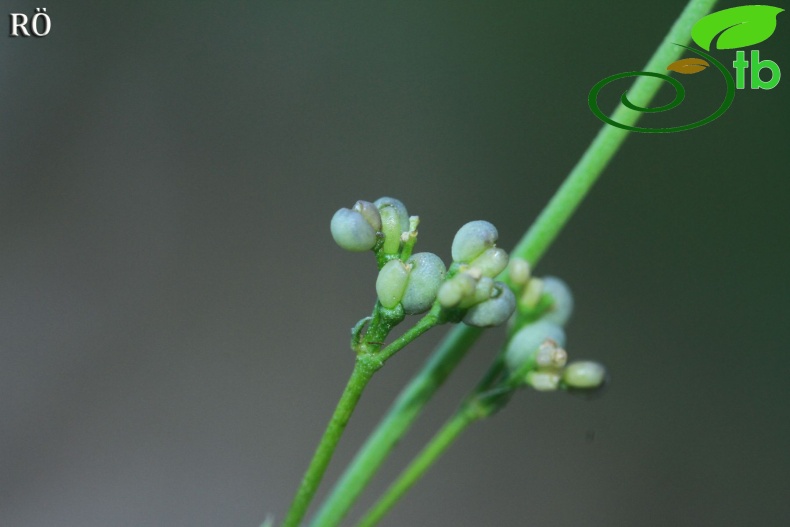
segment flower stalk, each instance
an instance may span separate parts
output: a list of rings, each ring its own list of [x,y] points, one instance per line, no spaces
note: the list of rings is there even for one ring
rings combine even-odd
[[[408,430],[423,408],[482,333],[481,329],[459,324],[450,331],[421,369],[403,390],[342,475],[314,518],[311,527],[333,527],[339,524],[395,445]],[[604,124],[555,194],[513,250],[511,256],[526,260],[532,270],[562,230],[624,142],[630,131]],[[689,44],[692,26],[713,8],[717,0],[690,0],[648,62],[644,71],[663,71],[666,65],[678,60],[685,49],[675,44]],[[658,78],[641,76],[637,79],[629,91],[629,99],[635,106],[647,107],[660,88],[661,82]],[[612,116],[614,120],[627,125],[634,125],[642,115],[620,104]],[[512,286],[506,271],[503,280]]]

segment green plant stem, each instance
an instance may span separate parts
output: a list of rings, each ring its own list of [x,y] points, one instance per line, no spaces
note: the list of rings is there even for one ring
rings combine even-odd
[[[408,344],[427,331],[439,323],[438,313],[440,305],[436,304],[433,310],[426,315],[416,324],[401,336],[396,339],[389,345],[379,352],[376,356],[383,364],[386,361]]]
[[[379,522],[411,487],[425,474],[432,464],[436,462],[441,455],[470,424],[484,417],[485,413],[472,411],[473,406],[465,405],[452,416],[401,474],[367,513],[358,524],[357,527],[371,527]]]
[[[428,470],[454,442],[470,424],[488,417],[504,405],[519,385],[514,380],[525,376],[526,370],[501,380],[493,387],[494,383],[504,368],[503,363],[504,347],[482,378],[453,415],[440,429],[363,517],[356,527],[371,527],[379,522],[392,508],[424,475]],[[501,397],[506,397],[503,403]]]
[[[364,389],[378,368],[363,355],[358,357],[351,375],[310,463],[287,515],[283,523],[283,527],[297,527],[305,514],[332,457],[339,440]]]
[[[523,258],[534,267],[568,221],[616,153],[630,132],[619,128],[604,124],[588,148],[533,225],[517,244],[511,255]],[[677,60],[685,50],[676,44],[689,44],[693,24],[710,12],[717,0],[691,0],[671,28],[643,70],[653,72],[665,72],[667,65]],[[640,76],[628,91],[629,100],[638,106],[647,107],[658,91],[664,81],[654,77]],[[632,127],[643,114],[619,104],[611,119]]]
[[[429,359],[426,364],[401,392],[383,419],[358,452],[331,492],[311,523],[314,527],[338,524],[386,457],[419,414],[423,407],[463,357],[471,345],[482,333],[482,329],[459,324],[451,330]]]
[[[382,367],[384,362],[412,341],[439,323],[438,307],[432,310],[401,336],[379,351],[374,346],[375,352],[361,353],[357,356],[352,373],[317,448],[284,521],[282,527],[297,527],[306,513],[348,422],[365,388],[375,372]],[[385,338],[386,334],[382,335],[377,333],[373,338]],[[377,306],[375,313],[379,315]]]
[[[428,401],[463,357],[482,332],[478,329],[460,324],[449,332],[422,368],[402,391],[385,416],[360,449],[337,483],[311,523],[312,527],[334,527],[340,522],[394,446],[410,427]],[[618,150],[630,132],[605,124],[601,129],[561,186],[511,253],[528,261],[533,268],[563,228]],[[645,71],[664,71],[666,66],[679,58],[683,51],[677,44],[688,44],[693,24],[711,11],[717,0],[690,0],[645,67]],[[629,92],[630,102],[643,107],[648,106],[660,87],[661,81],[651,77],[639,77]],[[634,125],[642,114],[619,105],[612,118],[624,124]]]

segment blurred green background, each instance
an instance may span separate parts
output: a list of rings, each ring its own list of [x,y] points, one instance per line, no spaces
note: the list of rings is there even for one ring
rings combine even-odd
[[[376,270],[371,256],[345,253],[332,242],[328,222],[336,208],[385,195],[398,197],[422,220],[419,247],[448,259],[451,236],[466,221],[485,218],[499,227],[503,247],[515,244],[602,124],[587,109],[587,92],[600,78],[642,67],[685,2],[404,2],[387,4],[292,2],[2,2],[5,14],[47,7],[53,30],[45,39],[5,38],[0,46],[0,160],[0,526],[257,526],[269,511],[281,519],[353,364],[347,331],[373,305]],[[578,302],[568,333],[571,356],[604,360],[614,380],[604,397],[590,402],[560,394],[520,393],[503,412],[471,429],[382,524],[389,526],[729,526],[790,524],[788,239],[790,220],[790,79],[770,91],[741,90],[723,118],[691,132],[663,135],[633,134],[537,270],[567,280]],[[486,367],[503,336],[495,329],[486,334],[395,453],[351,517],[356,518],[441,423]],[[440,328],[397,356],[373,379],[326,475],[331,482],[444,331]],[[686,79],[688,101],[662,122],[690,122],[722,100],[721,82],[711,73]],[[783,13],[776,34],[757,48],[789,73],[790,15]],[[612,109],[619,87],[601,101]],[[715,54],[727,65],[734,51]]]

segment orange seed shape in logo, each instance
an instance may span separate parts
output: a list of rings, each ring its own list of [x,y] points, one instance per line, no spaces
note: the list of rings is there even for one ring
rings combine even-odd
[[[691,57],[692,58],[687,58],[676,61],[667,66],[667,70],[676,72],[682,74],[692,74],[699,73],[711,65],[703,59]]]

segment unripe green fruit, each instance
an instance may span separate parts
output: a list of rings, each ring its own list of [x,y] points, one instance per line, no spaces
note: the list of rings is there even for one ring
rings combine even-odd
[[[423,252],[412,255],[406,263],[411,269],[409,273],[407,285],[401,301],[405,312],[409,314],[418,314],[427,311],[436,299],[437,293],[445,278],[446,268],[441,259],[433,253]]]
[[[405,206],[400,200],[389,197],[381,197],[374,202],[374,204],[380,213],[383,207],[392,207],[395,209],[398,221],[398,228],[399,232],[404,232],[409,230],[409,215]]]
[[[437,298],[442,306],[447,309],[456,307],[460,302],[463,297],[463,294],[459,285],[455,280],[448,280],[440,286],[440,288],[437,294]]]
[[[453,240],[451,252],[453,261],[457,262],[468,263],[478,257],[487,249],[493,247],[498,238],[498,231],[494,225],[484,220],[478,220],[467,223],[458,230]]]
[[[494,295],[499,295],[498,291],[495,292],[495,287],[497,283],[491,278],[486,276],[483,276],[478,279],[476,287],[475,286],[474,297],[475,303],[486,301]]]
[[[442,306],[446,308],[452,308],[457,307],[467,297],[473,295],[476,289],[477,281],[472,276],[465,272],[461,272],[442,284],[440,288],[437,296]]]
[[[483,275],[491,278],[495,277],[507,267],[509,258],[507,252],[502,248],[492,247],[487,249],[470,263],[471,266],[480,270]]]
[[[505,360],[508,367],[511,372],[517,371],[528,363],[535,363],[538,351],[541,345],[548,339],[552,340],[560,347],[564,346],[566,338],[565,333],[561,326],[554,323],[543,320],[539,320],[520,329],[511,339],[507,346],[505,354]]]
[[[384,242],[382,248],[385,254],[394,254],[398,253],[400,246],[402,233],[409,231],[409,216],[405,206],[397,199],[386,197],[381,197],[373,203],[378,208],[382,224],[381,230],[384,235]]]
[[[494,290],[495,282],[489,277],[482,276],[476,280],[474,289],[471,293],[466,295],[461,301],[459,307],[464,308],[468,308],[487,300],[494,294]]]
[[[359,212],[372,227],[376,231],[381,231],[382,225],[381,217],[377,207],[372,203],[367,201],[359,200],[354,204],[353,210]]]
[[[506,322],[515,310],[515,297],[510,289],[504,284],[500,282],[496,282],[493,289],[491,298],[475,305],[469,309],[463,319],[466,324],[479,327],[487,327],[496,326]]]
[[[346,208],[342,208],[335,213],[330,224],[330,228],[333,238],[340,247],[353,252],[361,252],[372,249],[376,242],[376,232],[372,226],[365,220],[361,213]]]
[[[551,296],[554,302],[549,312],[545,314],[542,318],[547,321],[553,322],[562,326],[566,324],[572,313],[574,304],[572,293],[566,283],[560,279],[552,276],[547,276],[542,279],[543,287],[542,292]]]
[[[401,301],[404,295],[408,281],[409,275],[409,269],[401,260],[391,260],[385,264],[379,272],[376,282],[376,290],[379,301],[385,308],[391,309],[397,306]]]
[[[563,382],[570,388],[583,389],[592,389],[600,387],[606,381],[606,369],[602,364],[591,361],[577,361],[569,364],[564,370],[562,378]]]

